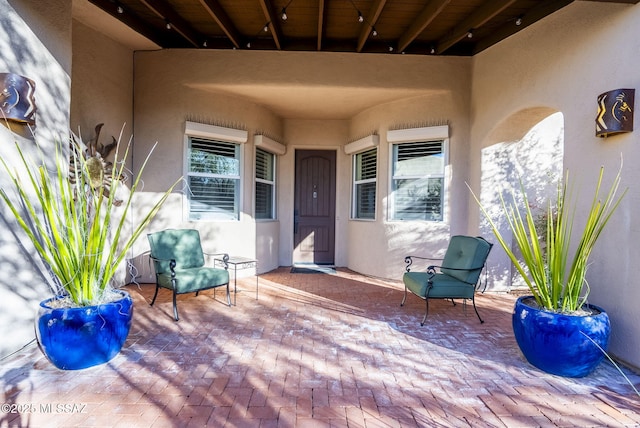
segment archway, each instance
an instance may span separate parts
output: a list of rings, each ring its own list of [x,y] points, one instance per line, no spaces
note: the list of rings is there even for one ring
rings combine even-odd
[[[518,189],[521,181],[527,191],[527,196],[534,215],[542,221],[545,216],[548,197],[555,197],[558,181],[563,174],[564,132],[564,116],[558,112],[550,113],[550,109],[530,109],[515,114],[503,122],[492,134],[491,144],[483,149],[481,155],[481,168],[480,201],[492,217],[505,238],[510,239],[511,235],[501,209],[501,195],[509,201],[512,189]],[[488,287],[495,291],[507,291],[524,287],[524,283],[501,248],[496,244],[488,263]],[[488,223],[483,217],[480,221],[480,232],[484,237],[494,238]],[[528,131],[522,136],[522,128],[529,121]],[[546,112],[546,117],[540,120],[540,112]],[[508,136],[517,137],[513,140],[503,140]]]

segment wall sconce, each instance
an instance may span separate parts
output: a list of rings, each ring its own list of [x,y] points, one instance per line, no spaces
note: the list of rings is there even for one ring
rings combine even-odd
[[[615,134],[633,132],[633,114],[635,89],[616,89],[600,94],[597,99],[598,107],[598,114],[596,120],[596,136],[604,138]]]
[[[3,118],[24,124],[35,125],[35,120],[36,106],[34,93],[35,91],[35,82],[32,80],[23,76],[12,73],[0,73],[0,108]]]

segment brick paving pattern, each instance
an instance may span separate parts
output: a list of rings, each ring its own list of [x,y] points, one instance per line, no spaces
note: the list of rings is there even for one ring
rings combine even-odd
[[[604,361],[592,375],[579,379],[567,379],[545,374],[529,365],[518,350],[511,329],[512,295],[479,294],[475,300],[486,323],[480,324],[471,307],[444,301],[433,301],[426,325],[419,327],[425,303],[412,295],[404,307],[398,306],[402,298],[402,283],[375,279],[339,269],[337,274],[291,274],[287,267],[260,276],[260,296],[256,301],[253,277],[238,280],[237,307],[226,307],[221,290],[178,296],[181,321],[173,322],[170,292],[162,289],[154,307],[149,307],[154,285],[127,286],[135,302],[133,328],[122,352],[108,364],[79,371],[61,371],[50,365],[34,344],[0,362],[0,388],[4,405],[0,418],[0,427],[354,427],[640,427],[640,399],[613,365]],[[624,370],[631,381],[640,388],[640,375]]]

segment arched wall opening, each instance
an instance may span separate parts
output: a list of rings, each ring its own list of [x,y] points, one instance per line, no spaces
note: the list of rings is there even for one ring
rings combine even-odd
[[[512,237],[502,209],[501,197],[509,202],[517,193],[521,182],[526,191],[530,207],[534,215],[541,223],[545,220],[548,201],[556,195],[558,181],[563,177],[564,131],[564,115],[547,108],[535,108],[518,112],[508,118],[495,128],[481,152],[480,202],[487,211],[508,243],[512,243]],[[495,244],[487,264],[488,274],[488,289],[495,291],[508,291],[526,289],[524,282],[496,240],[486,219],[481,216],[479,226],[479,233]]]

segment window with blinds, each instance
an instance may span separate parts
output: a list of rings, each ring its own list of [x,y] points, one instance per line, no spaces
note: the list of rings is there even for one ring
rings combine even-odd
[[[187,178],[190,190],[188,194],[189,206],[189,220],[239,220],[240,166],[240,146],[233,143],[190,137],[188,151],[188,165]]]
[[[255,181],[255,219],[275,219],[275,165],[276,159],[275,155],[257,147],[256,152]]]
[[[352,210],[352,218],[359,219],[375,219],[377,176],[377,149],[376,148],[360,153],[354,155],[353,160],[354,164],[353,169],[353,192],[352,199],[353,203]]]
[[[392,198],[391,219],[396,220],[422,220],[443,221],[444,171],[444,141],[429,141],[427,142],[412,142],[393,145]]]

